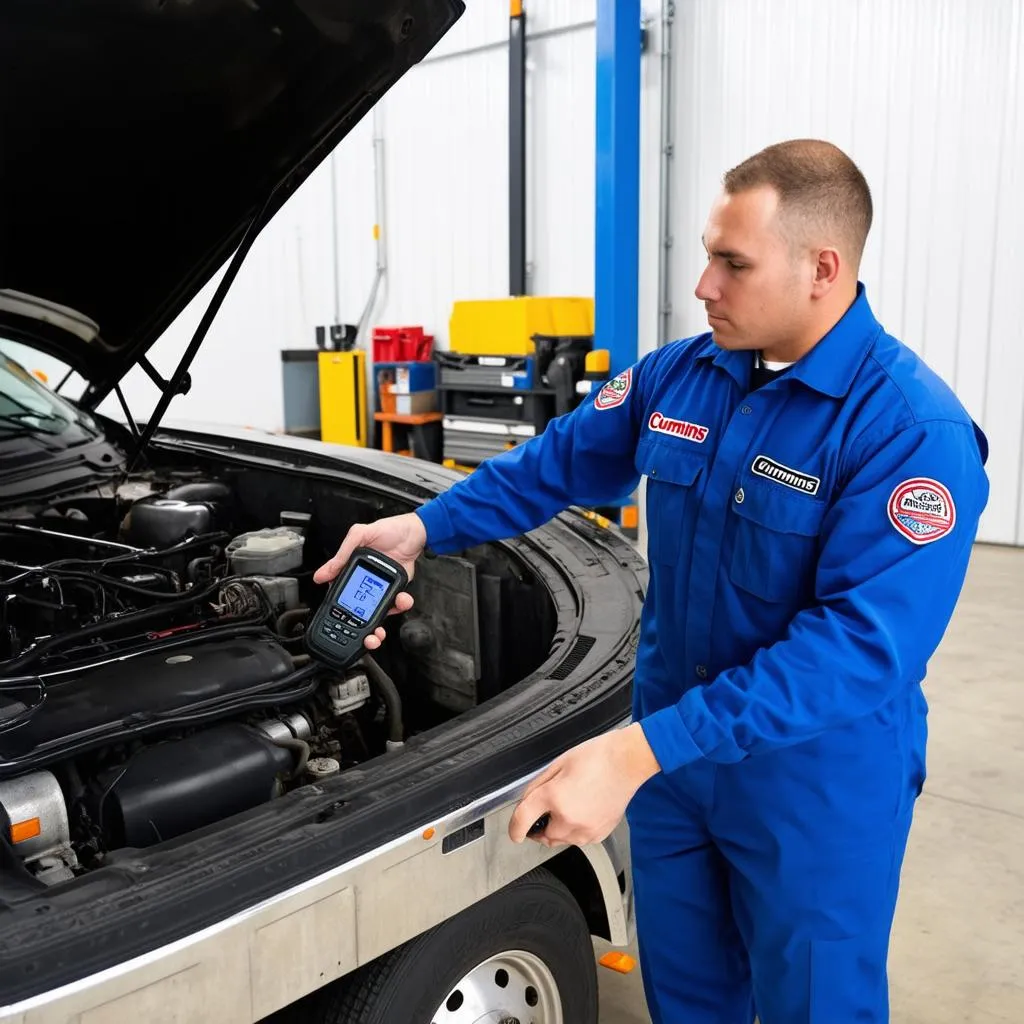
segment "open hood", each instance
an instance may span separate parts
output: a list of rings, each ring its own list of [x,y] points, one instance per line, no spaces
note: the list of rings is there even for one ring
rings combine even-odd
[[[97,405],[240,244],[254,234],[396,80],[432,48],[465,9],[461,0],[74,0],[0,0],[0,323],[4,336],[24,339],[66,362],[90,382],[84,404]]]

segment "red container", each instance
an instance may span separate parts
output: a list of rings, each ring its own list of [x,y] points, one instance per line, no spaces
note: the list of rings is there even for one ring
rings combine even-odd
[[[374,327],[372,338],[373,362],[395,362],[400,361],[400,341],[401,333],[399,328]]]
[[[428,361],[432,358],[433,336],[421,333],[417,336],[404,335],[401,342],[405,361]]]
[[[375,327],[372,334],[373,358],[374,362],[399,362],[428,361],[432,358],[433,336],[424,333],[422,326],[404,326],[402,327]]]

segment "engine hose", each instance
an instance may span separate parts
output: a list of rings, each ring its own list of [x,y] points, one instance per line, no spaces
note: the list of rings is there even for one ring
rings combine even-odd
[[[296,738],[274,739],[271,741],[277,746],[294,751],[298,754],[298,762],[290,777],[290,782],[299,778],[305,769],[309,759],[310,751],[309,745],[306,741]]]
[[[308,618],[310,612],[310,608],[299,608],[285,611],[281,614],[276,621],[275,626],[275,632],[280,636],[287,637],[289,629],[295,624],[304,619]]]
[[[182,597],[182,593],[167,593],[129,583],[117,577],[105,575],[100,573],[88,573],[83,571],[63,569],[49,571],[45,574],[56,578],[90,582],[164,602],[176,600]]]
[[[177,647],[224,638],[232,639],[248,636],[255,636],[271,639],[272,635],[266,627],[257,624],[242,626],[235,625],[215,626],[193,630],[182,630],[180,634],[162,638],[158,641],[149,638],[144,634],[122,638],[123,642],[130,645],[118,649],[118,657],[128,657],[157,650],[172,650]],[[74,647],[61,651],[62,656],[69,657],[92,650],[92,658],[87,656],[84,662],[73,666],[76,671],[86,671],[99,662],[107,660],[108,654],[97,652],[96,647],[86,645],[80,648]],[[49,668],[40,672],[40,677],[45,680],[69,669],[65,668]],[[0,684],[9,677],[0,674]]]
[[[215,532],[207,534],[197,535],[164,549],[156,550],[149,548],[133,550],[121,555],[95,559],[77,559],[71,558],[61,559],[39,566],[24,567],[24,571],[18,576],[6,581],[10,583],[19,581],[23,578],[40,573],[52,572],[66,566],[105,566],[111,564],[136,561],[142,556],[149,558],[159,558],[174,554],[191,547],[206,544],[212,544],[214,540],[229,539],[231,534],[221,532]],[[5,528],[0,523],[0,530]]]
[[[135,564],[137,571],[155,573],[161,575],[170,580],[176,591],[180,593],[179,586],[180,588],[181,580],[179,573],[171,569],[165,567],[139,562]]]
[[[370,655],[366,653],[362,660],[370,680],[377,688],[385,704],[387,714],[389,730],[389,741],[396,743],[404,743],[404,728],[402,718],[402,701],[397,688],[391,678]]]
[[[178,595],[176,599],[145,610],[127,615],[112,622],[105,621],[87,626],[77,630],[51,637],[41,642],[17,658],[0,663],[0,672],[6,674],[16,671],[33,662],[45,653],[78,641],[101,634],[112,626],[120,627],[127,624],[134,625],[165,617],[169,611],[179,606],[183,608],[200,601],[210,594],[237,577],[216,581],[195,592]]]

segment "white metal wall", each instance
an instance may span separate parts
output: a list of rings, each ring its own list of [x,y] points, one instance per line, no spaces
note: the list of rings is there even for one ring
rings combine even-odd
[[[825,137],[850,152],[865,173],[874,193],[876,217],[861,273],[876,313],[888,329],[921,354],[952,386],[990,438],[991,499],[979,533],[984,541],[1024,544],[1024,132],[1020,0],[864,0],[829,4],[808,0],[687,0],[677,3],[672,273],[676,288],[671,328],[677,337],[707,328],[691,292],[705,260],[699,236],[723,172],[768,143],[791,137]]]

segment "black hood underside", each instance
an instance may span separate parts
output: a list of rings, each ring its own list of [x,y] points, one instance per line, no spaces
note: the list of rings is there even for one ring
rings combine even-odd
[[[397,79],[428,52],[463,11],[461,0],[0,0],[0,289],[26,293],[77,311],[99,325],[99,337],[90,341],[16,312],[0,312],[3,334],[26,339],[73,366],[92,383],[86,404],[98,403],[232,253],[249,223],[269,201],[272,214]]]

